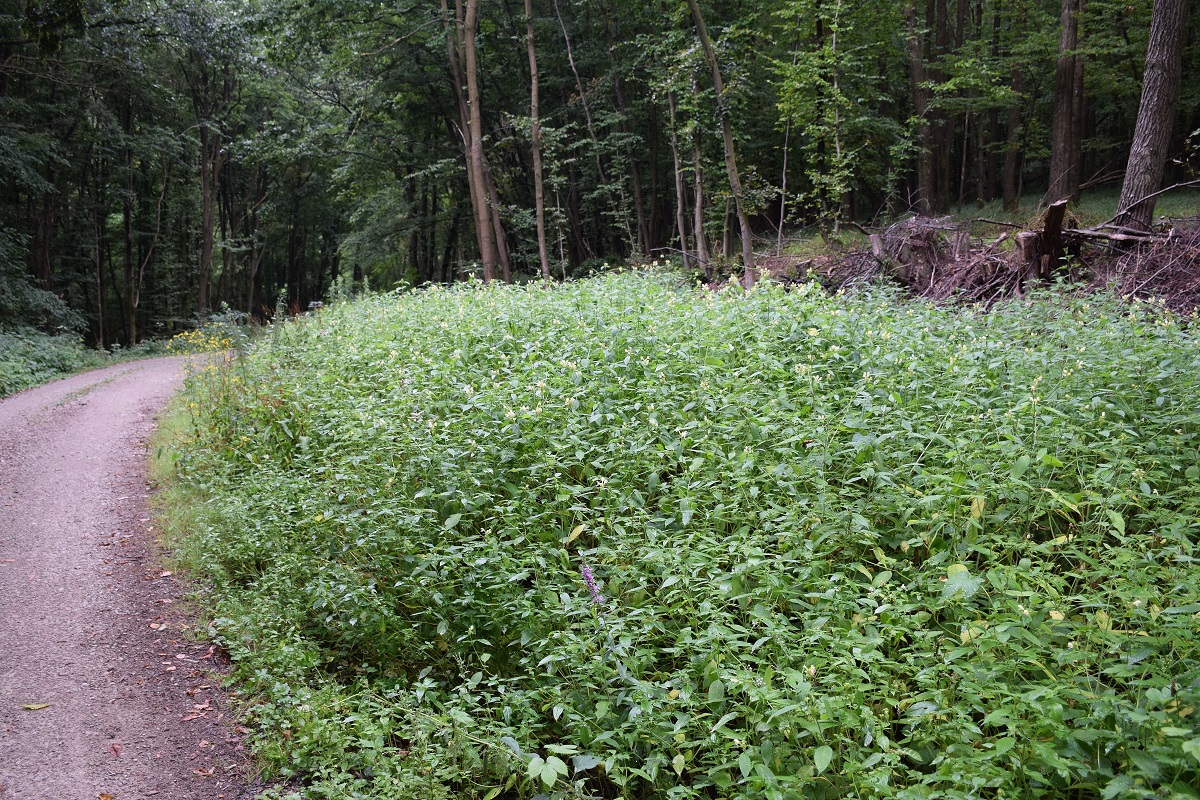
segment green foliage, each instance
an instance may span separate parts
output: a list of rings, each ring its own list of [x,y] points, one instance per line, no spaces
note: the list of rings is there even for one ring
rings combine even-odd
[[[307,797],[613,797],[642,798],[1194,797],[1200,778],[1200,567],[1200,438],[1198,326],[1149,307],[1060,291],[989,310],[902,302],[886,291],[831,297],[814,285],[715,294],[682,288],[669,276],[622,273],[559,288],[463,286],[373,297],[276,327],[249,358],[196,375],[187,391],[194,427],[177,453],[184,484],[208,496],[191,543],[212,587],[212,636],[229,649],[249,690],[258,751],[277,774],[305,776]]]
[[[0,330],[0,398],[14,393],[81,370],[106,364],[103,354],[86,348],[76,337],[68,335],[52,336],[25,327],[13,330]]]
[[[835,231],[843,215],[843,198],[858,186],[888,195],[896,188],[896,177],[886,155],[911,145],[905,127],[878,111],[885,104],[886,70],[903,61],[901,8],[892,4],[825,3],[814,0],[790,0],[776,15],[782,19],[796,20],[800,38],[790,60],[777,62],[782,117],[795,123],[804,155],[805,173],[810,188],[800,198],[822,222],[831,222]]]
[[[76,331],[83,327],[83,321],[80,315],[71,309],[54,293],[32,286],[21,261],[23,253],[21,238],[12,231],[0,226],[0,331],[31,327]]]

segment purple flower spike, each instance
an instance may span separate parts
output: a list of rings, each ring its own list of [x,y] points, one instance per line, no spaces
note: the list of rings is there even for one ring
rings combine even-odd
[[[592,596],[593,602],[598,605],[603,603],[604,599],[598,589],[592,569],[586,564],[581,567],[581,572],[587,586]]]

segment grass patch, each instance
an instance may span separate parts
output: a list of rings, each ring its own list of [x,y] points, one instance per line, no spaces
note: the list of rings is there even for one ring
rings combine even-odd
[[[204,496],[188,542],[212,590],[212,631],[234,657],[251,698],[258,753],[277,774],[303,776],[309,798],[728,797],[1193,797],[1200,778],[1200,437],[1198,325],[1147,306],[1061,291],[987,309],[912,303],[884,290],[830,297],[815,286],[696,292],[665,275],[617,274],[558,288],[465,286],[375,297],[272,328],[247,356],[190,379],[175,465],[184,486]]]

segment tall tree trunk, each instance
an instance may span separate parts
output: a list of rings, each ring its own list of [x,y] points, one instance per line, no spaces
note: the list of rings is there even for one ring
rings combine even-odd
[[[940,212],[949,208],[951,195],[952,155],[955,142],[955,124],[950,114],[940,107],[931,108],[932,117],[937,188],[933,201],[934,209]],[[928,79],[931,83],[940,84],[948,77],[940,65],[951,52],[951,35],[947,0],[934,0],[934,49]]]
[[[442,0],[441,9],[446,36],[450,69],[460,121],[460,133],[463,140],[474,225],[485,281],[494,280],[499,262],[494,225],[492,220],[483,168],[482,123],[478,94],[478,80],[474,41],[477,12],[476,0],[468,0],[465,19],[461,0],[456,0],[456,15],[451,23],[446,0]],[[463,95],[464,84],[469,92]]]
[[[916,24],[915,0],[910,0],[906,9],[906,40],[910,85],[917,125],[917,185],[918,197],[914,208],[919,214],[929,214],[933,212],[936,189],[936,166],[930,125],[929,112],[930,101],[921,40]]]
[[[693,127],[693,202],[695,249],[697,259],[704,270],[706,276],[710,281],[713,277],[711,258],[704,226],[703,156],[700,126],[697,119]],[[693,76],[692,87],[693,107],[699,109],[699,92],[697,82]]]
[[[1083,4],[1081,0],[1061,0],[1059,52],[1055,75],[1049,178],[1046,200],[1050,204],[1062,199],[1077,200],[1079,189],[1082,148],[1081,130],[1077,124],[1077,68],[1082,79],[1082,55],[1076,52],[1079,46],[1078,23]]]
[[[134,182],[133,153],[130,139],[132,135],[132,102],[126,98],[122,112],[122,126],[125,140],[122,147],[124,193],[122,206],[123,246],[123,281],[124,285],[122,309],[126,348],[137,344],[137,332],[135,297],[136,269],[135,265],[133,224]]]
[[[484,158],[483,162],[484,176],[487,194],[488,206],[496,248],[496,254],[501,270],[501,278],[506,283],[512,283],[511,266],[507,238],[501,221],[500,212],[501,204],[488,162]]]
[[[481,100],[475,39],[478,26],[478,0],[465,0],[465,10],[462,40],[464,47],[469,121],[470,167],[480,188],[481,203],[479,224],[486,230],[491,229],[491,236],[484,235],[486,250],[483,254],[485,278],[489,280],[495,277],[497,267],[500,263],[500,243],[496,238],[496,232],[503,232],[498,219],[498,209],[493,206],[488,190],[490,185],[483,148],[483,130]]]
[[[54,235],[57,224],[57,193],[55,189],[56,171],[52,162],[46,165],[46,179],[47,189],[41,194],[40,207],[35,213],[31,208],[31,215],[35,215],[34,226],[34,235],[31,242],[31,257],[33,270],[40,288],[50,292],[54,290],[53,270],[54,262],[53,253]]]
[[[755,264],[752,233],[744,205],[742,188],[737,167],[731,120],[726,101],[721,73],[696,0],[688,0],[703,52],[711,73],[715,92],[722,133],[726,169],[740,227],[744,273],[742,282],[746,288],[752,287],[757,280],[758,274]]]
[[[1021,103],[1014,103],[1008,107],[1005,155],[1002,173],[1002,199],[1004,210],[1012,212],[1019,208],[1020,194],[1020,174],[1023,157],[1021,149],[1022,122]],[[1015,96],[1020,97],[1023,91],[1023,79],[1019,68],[1014,68],[1011,83],[1011,87]]]
[[[641,173],[632,147],[627,144],[625,149],[632,189],[637,228],[637,250],[644,255],[648,254],[652,246],[649,222],[645,211]],[[612,71],[614,96],[619,117],[619,124],[627,143],[633,139],[633,133],[629,122],[622,77],[620,68]],[[615,18],[602,6],[606,24],[609,57],[615,65],[617,58]]]
[[[1158,190],[1162,180],[1180,89],[1183,45],[1189,0],[1155,0],[1153,11],[1139,111],[1119,203],[1116,225],[1148,231],[1155,206],[1155,198],[1147,197]]]
[[[530,107],[531,121],[531,143],[534,178],[536,227],[540,269],[543,280],[548,283],[551,279],[546,238],[544,204],[544,186],[541,155],[541,134],[539,114],[539,76],[536,58],[534,22],[532,7],[532,0],[525,0],[524,7],[527,25],[526,38],[531,77]]]
[[[207,120],[202,120],[199,127],[200,159],[200,180],[201,202],[199,271],[197,291],[197,310],[202,314],[208,313],[209,305],[209,285],[211,274],[214,243],[214,222],[215,202],[213,180],[215,172],[212,142],[214,136]]]
[[[675,220],[685,269],[691,269],[693,265],[687,242],[685,219],[686,200],[684,178],[679,148],[678,133],[676,127],[676,101],[674,91],[668,93],[670,133],[670,141],[674,163],[676,200],[675,207]]]
[[[570,37],[557,0],[553,0],[556,16],[563,34],[567,57],[575,82],[592,148],[598,176],[601,186],[608,191],[610,184],[604,166],[598,137],[595,128],[586,92],[575,61]],[[623,204],[616,211],[623,220],[628,244],[633,245],[633,231],[629,224],[627,208]],[[605,195],[611,200],[611,192],[606,191]]]

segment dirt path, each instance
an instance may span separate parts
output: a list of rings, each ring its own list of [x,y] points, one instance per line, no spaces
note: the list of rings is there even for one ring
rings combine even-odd
[[[155,415],[179,385],[185,360],[171,357],[116,366],[43,386],[0,402],[0,800],[150,800],[247,798],[254,795],[245,778],[245,754],[224,697],[215,688],[213,650],[185,638],[189,618],[177,608],[179,586],[155,559],[144,472],[145,446]]]

